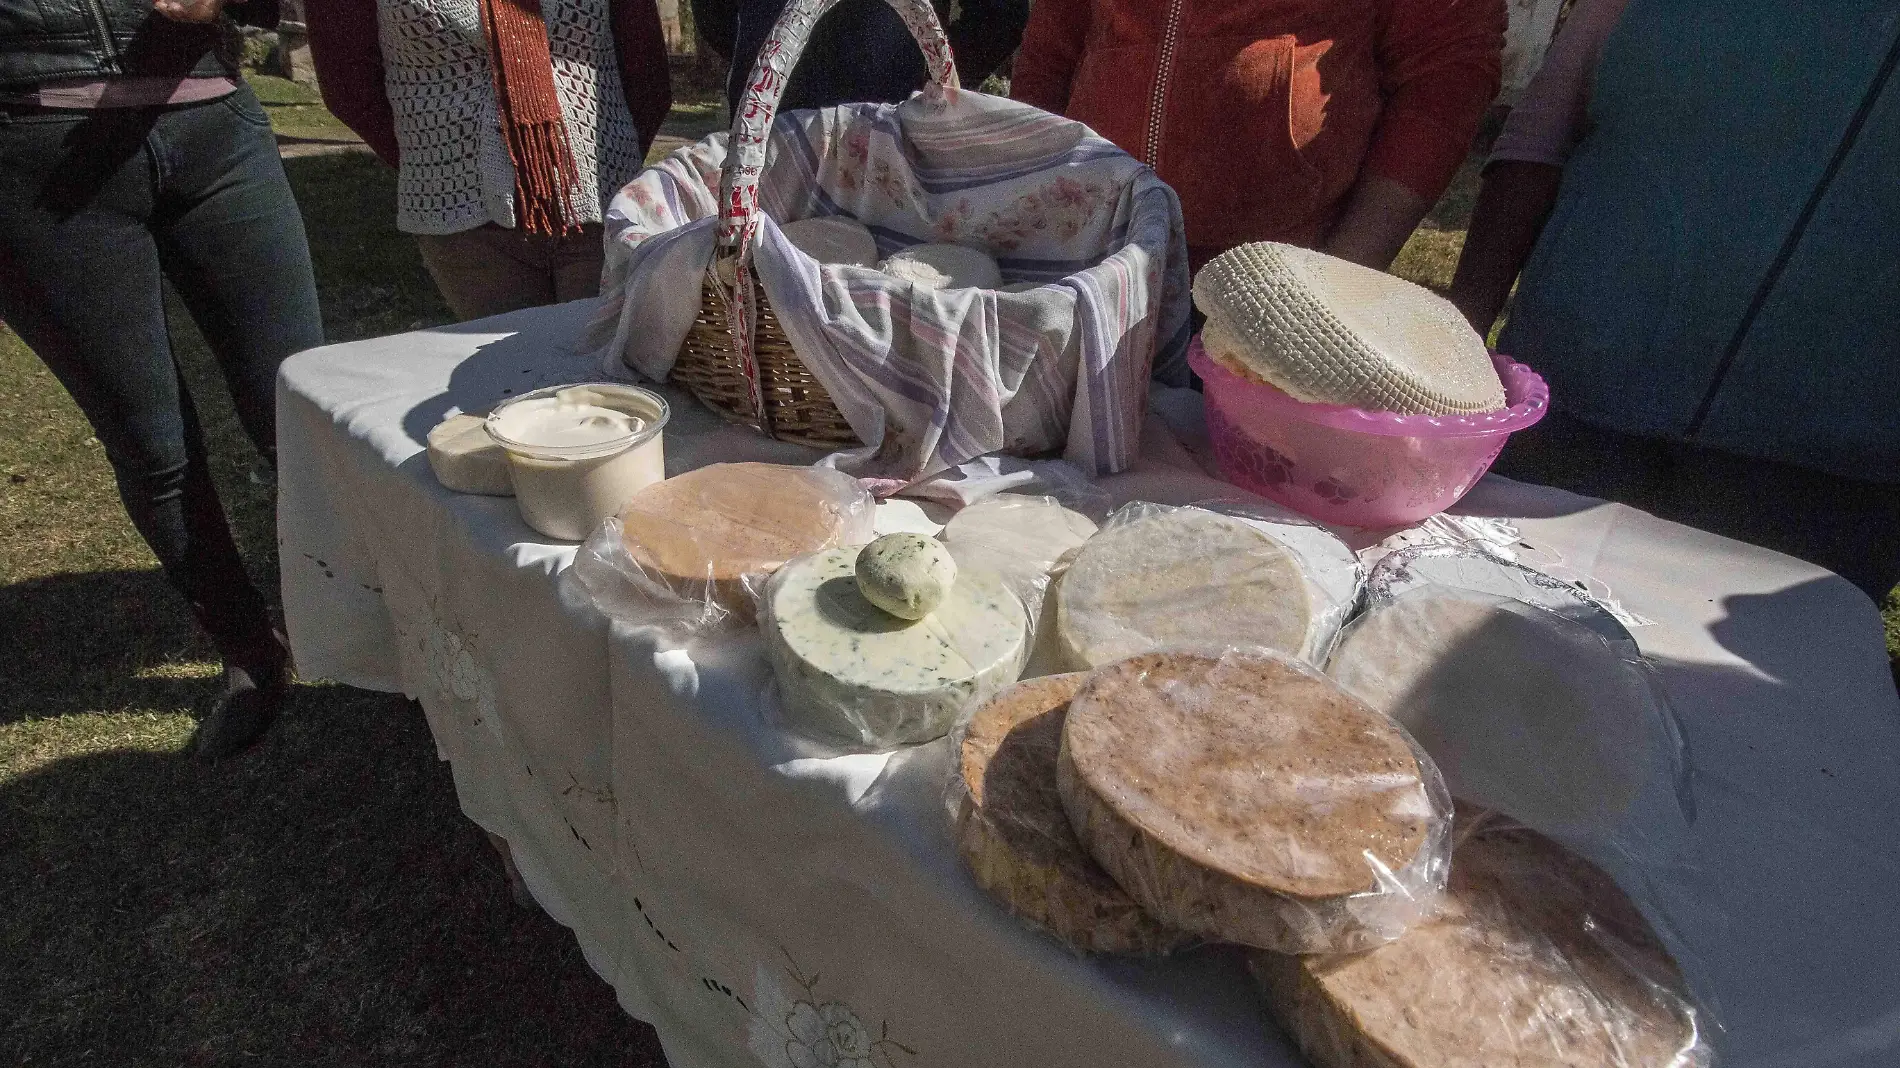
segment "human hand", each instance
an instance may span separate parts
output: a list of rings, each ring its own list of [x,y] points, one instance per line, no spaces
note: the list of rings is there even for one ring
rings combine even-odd
[[[220,15],[227,0],[154,0],[153,8],[159,14],[176,22],[189,23],[207,23],[215,21]]]

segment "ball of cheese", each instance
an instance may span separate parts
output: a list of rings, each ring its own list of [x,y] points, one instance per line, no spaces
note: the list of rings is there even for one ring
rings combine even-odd
[[[824,216],[785,223],[780,226],[781,232],[796,248],[821,264],[838,264],[872,268],[878,260],[875,238],[865,226],[846,216]]]
[[[917,533],[901,532],[880,537],[862,549],[856,559],[856,582],[866,601],[892,615],[909,620],[921,619],[943,603],[956,582],[957,566],[946,547],[939,541]]]
[[[979,250],[952,244],[934,243],[913,246],[894,254],[883,262],[878,269],[889,275],[929,289],[959,289],[964,288],[997,289],[1002,286],[1001,270],[993,259]]]

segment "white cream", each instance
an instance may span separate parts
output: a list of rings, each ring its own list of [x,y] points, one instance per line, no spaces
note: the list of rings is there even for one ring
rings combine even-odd
[[[539,390],[497,406],[486,424],[490,436],[507,451],[519,508],[526,523],[545,536],[568,541],[584,540],[602,520],[618,513],[640,490],[665,478],[662,431],[670,413],[663,398],[645,389],[614,384],[592,384]]]

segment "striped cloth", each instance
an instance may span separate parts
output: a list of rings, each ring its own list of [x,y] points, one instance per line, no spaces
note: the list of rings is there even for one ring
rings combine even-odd
[[[759,280],[796,348],[866,446],[831,458],[854,475],[912,482],[989,453],[1059,454],[1096,475],[1121,471],[1136,458],[1150,370],[1180,365],[1188,335],[1188,267],[1178,199],[1152,171],[1082,125],[1003,98],[931,87],[900,105],[850,105],[781,115],[759,191],[765,215],[752,253]],[[676,152],[626,186],[609,206],[603,296],[586,342],[612,372],[628,367],[657,380],[667,376],[698,307],[701,278],[711,262],[727,136],[719,134]],[[924,289],[868,269],[817,263],[791,247],[774,221],[838,214],[864,222],[877,238],[881,256],[924,241],[947,241],[983,249],[997,258],[1007,282],[1042,283],[1028,292]]]

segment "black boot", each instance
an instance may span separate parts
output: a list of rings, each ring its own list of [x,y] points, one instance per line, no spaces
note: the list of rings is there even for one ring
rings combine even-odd
[[[224,690],[210,714],[200,723],[193,740],[193,750],[199,758],[213,762],[242,753],[262,738],[274,721],[285,700],[290,680],[289,654],[282,636],[273,631],[259,647],[236,654],[227,653],[224,660]]]

